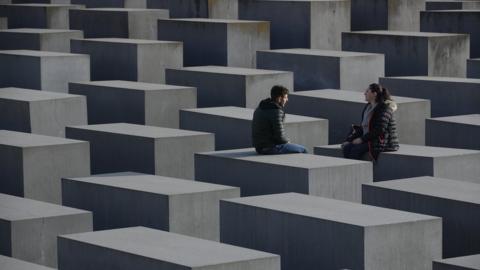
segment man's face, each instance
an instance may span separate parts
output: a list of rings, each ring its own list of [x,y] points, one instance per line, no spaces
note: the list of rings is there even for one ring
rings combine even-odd
[[[288,94],[286,94],[282,96],[277,98],[276,102],[281,106],[284,107],[288,100]]]

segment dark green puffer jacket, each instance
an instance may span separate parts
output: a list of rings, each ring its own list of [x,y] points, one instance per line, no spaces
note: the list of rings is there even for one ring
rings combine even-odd
[[[288,143],[289,139],[286,136],[283,123],[285,118],[285,114],[282,107],[268,98],[269,99],[262,100],[254,113],[252,124],[252,139],[253,145],[257,150],[265,148],[271,148],[276,145]]]

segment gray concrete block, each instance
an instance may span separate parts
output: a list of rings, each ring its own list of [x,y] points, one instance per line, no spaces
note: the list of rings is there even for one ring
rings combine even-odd
[[[472,0],[427,0],[425,4],[426,4],[426,10],[475,10],[480,9],[480,1]]]
[[[85,38],[105,38],[109,37],[120,38],[143,39],[157,40],[157,20],[162,19],[169,18],[169,11],[162,9],[146,9],[124,8],[90,8],[88,9],[79,9],[70,11],[70,23],[71,29],[83,30]]]
[[[419,75],[440,76],[465,77],[466,73],[466,68],[465,63],[470,54],[469,49],[470,45],[469,36],[465,34],[432,33],[422,32],[382,31],[360,31],[358,32],[348,32],[342,33],[342,50],[349,51],[377,53],[381,53],[385,54],[385,72],[386,76],[410,76]]]
[[[257,51],[257,67],[260,68],[290,71],[294,73],[294,81],[295,91],[330,88],[337,89],[356,90],[373,82],[378,81],[378,78],[384,76],[384,56],[379,54],[359,53],[352,52],[332,51],[304,49],[286,49],[282,50]]]
[[[90,159],[88,142],[47,136],[2,130],[0,132],[0,175],[2,175],[2,183],[0,183],[0,192],[2,193],[55,203],[61,203],[61,186],[60,179],[63,177],[80,177],[90,175]]]
[[[8,29],[8,18],[6,17],[0,17],[0,29]]]
[[[447,258],[475,254],[480,252],[480,235],[477,230],[480,225],[480,184],[466,182],[439,178],[427,177],[413,178],[387,181],[376,183],[362,185],[362,203],[370,205],[435,216],[442,218],[443,238],[443,253],[442,258]]]
[[[124,80],[154,83],[165,83],[165,68],[177,68],[183,66],[183,47],[181,42],[115,38],[99,38],[97,39],[75,39],[71,41],[71,52],[90,55],[91,64],[90,75],[92,80]]]
[[[460,33],[468,34],[470,39],[470,57],[480,57],[480,29],[478,26],[480,23],[480,10],[475,10],[438,10],[422,11],[420,14],[421,22],[421,26],[420,30],[424,32]]]
[[[3,270],[54,270],[53,268],[47,267],[41,265],[30,263],[25,261],[12,258],[0,255],[0,267],[1,265]]]
[[[425,0],[352,0],[351,9],[351,28],[353,31],[368,30],[383,30],[406,31],[419,31],[420,27],[419,11],[425,10]]]
[[[422,176],[431,176],[480,183],[480,168],[478,165],[480,161],[480,151],[462,149],[400,144],[399,150],[394,152],[385,152],[381,153],[379,158],[373,169],[373,177],[374,181],[379,181]],[[313,152],[317,155],[337,157],[342,157],[342,152],[339,145],[316,146]]]
[[[340,143],[344,142],[350,130],[352,124],[360,124],[362,111],[366,103],[364,94],[359,92],[324,89],[325,90],[319,90],[296,92],[290,94],[286,110],[289,113],[314,117],[324,118],[329,120],[329,134],[328,136],[330,144]],[[430,100],[400,97],[394,96],[393,99],[397,104],[398,108],[394,115],[397,125],[397,131],[400,142],[410,144],[414,144],[425,145],[425,119],[430,117]]]
[[[125,3],[125,0],[69,0],[72,1],[72,4],[80,4],[86,6],[86,8],[123,8]]]
[[[182,41],[184,46],[184,65],[189,66],[208,65],[231,66],[238,67],[255,68],[256,64],[256,50],[270,50],[270,23],[265,21],[259,21],[208,19],[198,18],[200,19],[174,19],[168,20],[162,19],[158,20],[158,40],[165,40]]]
[[[24,4],[6,5],[3,7],[7,16],[9,28],[41,28],[64,29],[70,29],[69,18],[69,11],[81,8],[83,7],[81,5],[47,4],[43,4]]]
[[[467,59],[467,78],[479,78],[480,80],[480,58],[476,58],[478,59]]]
[[[7,256],[34,263],[53,267],[57,267],[57,236],[63,234],[67,234],[92,231],[92,212],[23,198],[0,193],[0,227],[2,228],[0,238],[0,254]],[[1,270],[6,270],[9,268],[4,268],[0,260]]]
[[[212,107],[214,108],[191,109],[185,109],[180,111],[180,128],[190,130],[209,132],[215,134],[215,150],[234,149],[252,147],[251,133],[252,134],[251,128],[254,110],[245,108],[235,107]],[[284,128],[291,142],[303,145],[307,148],[309,152],[312,152],[314,146],[326,144],[328,141],[328,120],[289,114],[287,114],[285,120]]]
[[[52,51],[70,53],[70,40],[74,38],[83,38],[83,32],[76,30],[48,29],[28,28],[21,28],[19,29],[9,29],[0,31],[0,50],[16,50],[20,49],[29,50],[33,50]]]
[[[452,258],[440,260],[434,260],[433,263],[433,270],[480,270],[480,254],[476,254],[478,255],[474,255]]]
[[[82,126],[66,127],[66,134],[68,138],[90,141],[92,174],[124,171],[131,171],[190,179],[194,179],[194,152],[210,151],[214,149],[214,135],[209,133],[131,124],[122,123],[104,124]]]
[[[122,270],[130,269],[161,270],[179,269],[232,270],[254,270],[258,269],[273,270],[280,270],[280,259],[278,255],[247,249],[182,235],[143,227],[133,227],[127,228],[59,236],[59,270],[89,270],[100,269],[111,270],[115,269]]]
[[[210,18],[223,19],[238,19],[239,17],[239,0],[218,0],[214,1],[208,1],[208,17]]]
[[[476,79],[468,79],[448,77],[435,77],[414,76],[410,77],[398,77],[380,78],[380,84],[389,89],[390,93],[397,96],[401,96],[425,99],[431,100],[431,113],[432,117],[436,117],[480,113],[480,107],[477,105],[480,104],[480,80]]]
[[[31,3],[36,4],[36,3],[49,4],[61,4],[68,5],[72,4],[72,1],[70,0],[11,0],[11,3],[14,4],[27,4]]]
[[[432,146],[436,146],[456,148],[460,148],[480,150],[480,114],[472,114],[470,115],[464,115],[447,117],[433,118],[427,119],[426,124],[426,144]]]
[[[310,0],[274,1],[238,0],[238,19],[271,21],[271,49],[296,48],[309,48],[316,49],[337,50],[341,50],[341,32],[350,31],[350,1],[340,0]]]
[[[119,122],[175,128],[179,128],[179,115],[180,109],[196,107],[197,93],[195,88],[191,87],[124,81],[98,81],[94,82],[78,82],[69,84],[69,93],[86,96],[88,109],[88,124],[94,124],[115,123]]]
[[[168,9],[170,12],[170,16],[173,18],[209,18],[209,4],[215,1],[201,0],[147,0],[147,8]]]
[[[87,124],[87,109],[86,98],[83,96],[66,94],[17,88],[0,88],[0,106],[2,109],[0,116],[0,129],[4,129],[16,131],[61,137],[65,137],[65,126],[70,125],[83,125]]]
[[[240,189],[238,188],[167,177],[134,173],[98,174],[90,177],[63,179],[62,185],[63,205],[92,211],[95,217],[93,226],[95,230],[100,230],[136,226],[143,226],[211,240],[219,241],[219,200],[224,199],[240,197]]]
[[[240,187],[242,196],[247,196],[289,192],[295,192],[357,202],[361,201],[361,183],[372,182],[372,166],[369,162],[318,156],[307,154],[270,155],[259,155],[252,149],[236,149],[223,151],[199,153],[195,153],[195,172],[196,180],[213,183]]]
[[[275,85],[282,85],[293,91],[293,74],[290,72],[267,70],[240,68],[217,66],[201,66],[197,67],[190,67],[179,69],[166,69],[166,82],[170,84],[192,86],[197,88],[197,107],[204,107],[227,106],[234,106],[252,108],[256,108],[260,100],[270,96],[270,90]]]
[[[15,87],[67,93],[68,83],[72,81],[90,81],[90,60],[88,55],[28,50],[6,50],[0,52],[0,82],[0,87]]]
[[[441,258],[442,238],[442,222],[440,218],[325,198],[292,193],[222,200],[220,206],[221,232],[221,242],[273,253],[281,255],[282,269],[287,270],[303,269],[307,270],[326,269],[367,269],[371,270],[402,269],[430,270],[433,259]]]

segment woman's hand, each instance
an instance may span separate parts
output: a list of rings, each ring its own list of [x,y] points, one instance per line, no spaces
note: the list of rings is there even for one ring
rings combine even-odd
[[[363,140],[361,138],[357,138],[353,140],[352,143],[355,144],[359,144],[363,143]]]

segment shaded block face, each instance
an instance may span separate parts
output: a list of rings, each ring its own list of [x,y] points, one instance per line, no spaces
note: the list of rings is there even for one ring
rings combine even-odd
[[[467,78],[476,78],[480,79],[480,59],[468,59],[467,62]]]
[[[424,176],[430,176],[461,180],[471,182],[480,183],[478,176],[480,173],[478,165],[480,161],[480,151],[451,148],[434,147],[414,145],[401,144],[399,150],[394,152],[382,152],[374,169],[374,181],[380,181],[404,178]],[[316,146],[313,152],[317,155],[337,157],[343,157],[340,145]]]
[[[221,233],[221,242],[268,252],[279,254],[282,260],[282,269],[431,269],[431,259],[441,258],[441,219],[434,217],[375,207],[325,198],[292,193],[223,200],[220,205]]]
[[[66,127],[66,137],[89,141],[91,148],[92,174],[125,171],[131,171],[190,179],[194,179],[193,153],[214,150],[214,135],[206,133],[131,124],[120,123],[116,124],[105,124],[70,127]]]
[[[165,68],[168,67],[172,68],[181,67],[183,62],[183,48],[180,42],[157,41],[126,39],[108,38],[102,39],[92,39],[72,40],[72,53],[90,54],[91,64],[91,80],[122,80],[137,81],[155,83],[161,83],[165,82]]]
[[[70,40],[73,38],[82,38],[83,34],[81,31],[73,30],[43,29],[28,28],[20,29],[13,29],[0,31],[0,50],[34,50],[53,51],[70,53]]]
[[[270,45],[269,36],[270,27],[268,22],[212,19],[177,19],[175,20],[158,20],[158,40],[165,40],[182,41],[184,46],[184,66],[209,65],[230,66],[252,68],[256,67],[256,62],[255,51],[269,49]]]
[[[69,29],[69,10],[80,8],[82,6],[77,5],[47,4],[19,4],[15,5],[8,5],[4,7],[8,18],[8,24],[9,28],[40,28],[63,29]]]
[[[435,146],[470,149],[480,150],[480,143],[478,139],[480,135],[480,114],[474,114],[470,115],[466,115],[426,119],[426,145]]]
[[[90,8],[92,9],[70,10],[70,17],[71,29],[83,30],[85,38],[106,38],[110,37],[119,38],[146,39],[157,40],[157,27],[156,20],[169,18],[169,14],[168,10],[152,9],[115,8]]]
[[[55,270],[52,268],[43,266],[36,264],[31,263],[21,260],[16,259],[9,257],[0,255],[0,265],[2,265],[2,269],[7,270],[23,269],[26,270]]]
[[[443,257],[448,258],[465,255],[476,254],[480,252],[480,236],[477,232],[477,229],[480,224],[480,201],[478,197],[480,190],[480,184],[476,184],[467,182],[429,177],[414,178],[380,182],[380,183],[368,184],[362,185],[362,203],[382,207],[441,217],[443,222]]]
[[[469,55],[469,39],[468,35],[462,34],[449,34],[429,33],[390,31],[362,31],[358,32],[350,32],[342,33],[342,50],[349,51],[377,53],[381,53],[385,54],[385,76],[416,76],[420,75],[439,76],[465,77],[466,71],[465,62]]]
[[[179,110],[185,108],[192,108],[196,107],[196,89],[192,87],[177,86],[124,81],[103,81],[99,82],[92,82],[70,83],[69,88],[70,93],[86,96],[88,108],[88,123],[93,124],[116,123],[121,122],[137,124],[175,128],[179,128]]]
[[[92,211],[95,216],[94,229],[100,230],[136,226],[144,226],[211,240],[219,241],[219,199],[235,198],[240,196],[240,189],[236,188],[174,178],[134,173],[113,173],[80,178],[63,179],[62,191],[64,205]]]
[[[87,142],[18,132],[4,130],[0,132],[0,174],[5,177],[0,186],[0,192],[13,195],[55,203],[61,203],[61,194],[60,179],[63,177],[79,177],[89,175],[90,169],[89,147]]]
[[[168,9],[170,13],[171,18],[209,18],[209,1],[205,0],[151,0],[146,0],[148,8],[163,9]]]
[[[238,269],[253,270],[257,269],[274,270],[280,270],[280,259],[278,255],[232,246],[210,241],[143,227],[133,227],[127,228],[59,236],[59,269],[123,269],[133,269],[139,267],[147,270],[156,269],[160,270],[175,269],[198,269],[213,270],[217,269],[234,270]],[[105,256],[111,259],[105,261]]]
[[[466,256],[446,259],[433,261],[433,270],[476,270],[480,269],[480,255],[476,255]]]
[[[23,50],[9,50],[7,51],[0,51],[0,74],[3,74],[0,78],[0,87],[14,87],[43,90],[55,92],[61,92],[66,93],[68,88],[68,82],[73,81],[90,81],[90,61],[88,55],[39,51]]]
[[[87,109],[85,97],[81,96],[17,88],[0,88],[0,106],[3,112],[0,116],[0,129],[4,129],[16,131],[61,137],[65,137],[65,126],[70,125],[78,125],[87,124]]]
[[[196,180],[226,185],[241,187],[242,196],[247,196],[289,192],[295,192],[352,201],[360,202],[360,184],[372,181],[372,165],[368,162],[317,156],[306,154],[270,155],[257,155],[253,149],[239,149],[195,154],[195,170]]]
[[[254,110],[250,109],[235,107],[214,107],[216,108],[192,109],[188,109],[180,111],[180,128],[190,130],[209,132],[215,134],[215,149],[218,150],[244,148],[252,146],[251,133],[251,127]],[[285,120],[284,128],[290,140],[294,143],[303,145],[311,152],[314,146],[325,144],[328,140],[328,120],[287,114]]]
[[[360,53],[318,50],[302,49],[286,49],[284,50],[279,50],[261,51],[257,52],[257,67],[259,68],[289,71],[293,72],[295,78],[294,83],[295,91],[330,88],[334,89],[357,90],[357,91],[371,83],[377,81],[384,73],[384,56],[379,54]]]
[[[214,66],[203,66],[199,67],[190,67],[179,69],[166,69],[166,82],[170,84],[177,85],[193,86],[197,88],[197,107],[234,106],[252,108],[256,108],[261,100],[269,97],[271,88],[275,85],[281,85],[293,91],[293,74],[289,72],[241,68]]]
[[[416,77],[380,78],[380,83],[389,90],[391,94],[398,96],[411,97],[431,100],[431,113],[432,117],[436,117],[480,113],[480,108],[478,105],[480,101],[480,80],[474,79],[467,79],[447,77],[425,77],[420,76]]]
[[[329,144],[344,143],[352,124],[359,125],[361,120],[361,114],[366,104],[365,98],[363,94],[359,92],[335,90],[323,90],[305,91],[289,94],[289,102],[286,107],[287,112],[294,114],[324,118],[329,120]],[[397,125],[397,131],[400,143],[425,145],[425,119],[430,117],[430,102],[427,100],[399,97],[392,97],[398,108],[394,114]]]
[[[427,11],[432,10],[476,10],[480,8],[480,1],[460,1],[440,0],[434,0],[430,1],[426,1],[426,9]]]
[[[1,254],[7,256],[34,263],[52,267],[57,267],[57,235],[92,231],[92,213],[87,211],[31,200],[4,194],[0,194],[0,226],[2,229],[2,235],[0,243],[0,250]],[[10,269],[3,267],[2,259],[0,258],[2,269]],[[20,269],[30,269],[28,268],[17,268]]]

